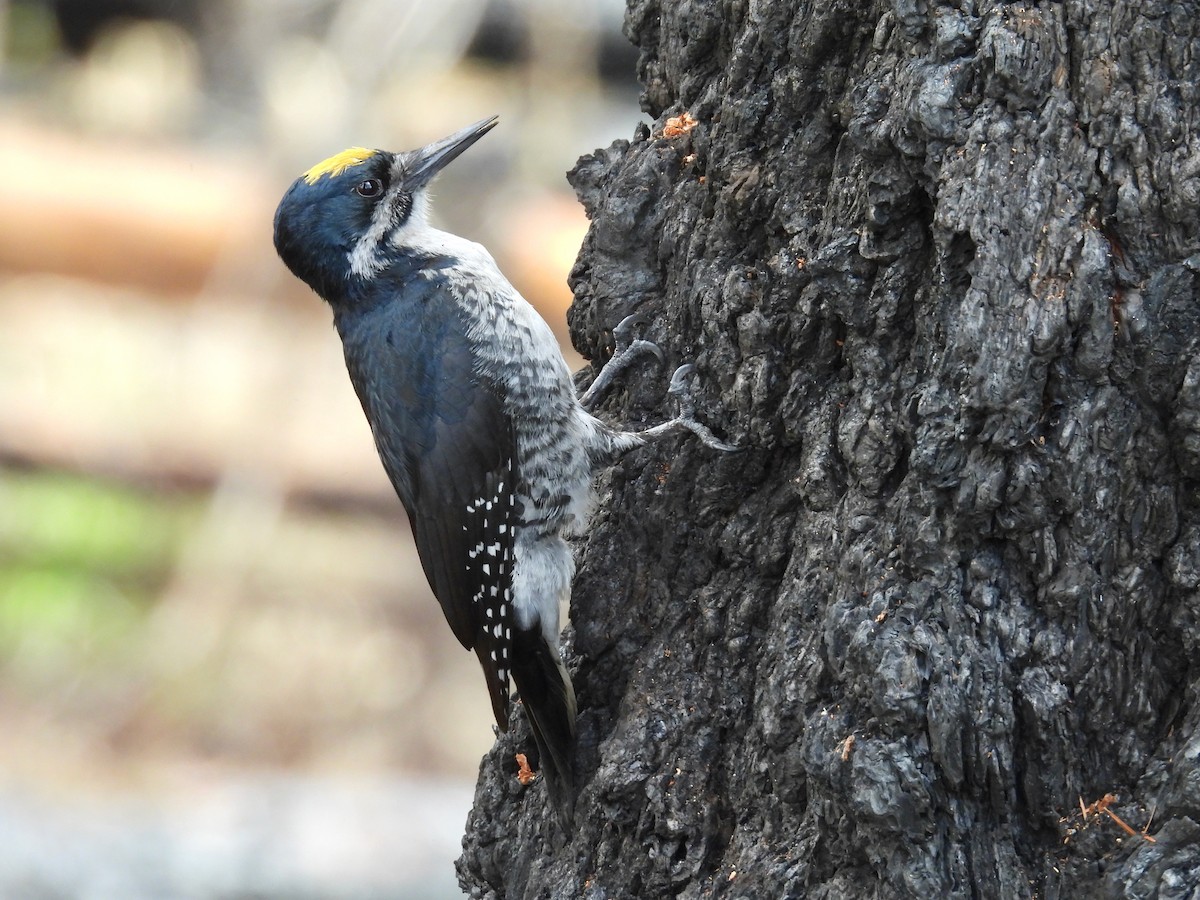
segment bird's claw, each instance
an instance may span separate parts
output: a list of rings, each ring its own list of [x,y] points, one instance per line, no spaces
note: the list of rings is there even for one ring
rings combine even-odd
[[[636,338],[635,329],[646,325],[650,321],[643,313],[633,313],[622,319],[612,330],[614,350],[614,355],[619,354],[624,348],[629,346]]]
[[[614,346],[613,359],[620,357],[627,359],[626,365],[639,355],[643,353],[648,353],[654,356],[660,364],[665,362],[665,357],[658,345],[652,342],[636,336],[635,330],[648,324],[650,320],[644,314],[634,313],[627,316],[612,329]]]
[[[691,405],[691,389],[689,383],[690,379],[696,374],[696,366],[692,363],[687,363],[678,367],[673,374],[668,389],[668,393],[682,401],[686,400]]]
[[[723,441],[716,437],[711,430],[701,423],[691,418],[679,418],[679,425],[697,436],[704,445],[712,449],[723,452],[740,452],[743,448],[737,445]]]
[[[659,347],[652,342],[633,336],[635,328],[649,321],[642,314],[633,314],[625,317],[613,330],[614,353],[604,365],[593,382],[579,400],[585,409],[590,409],[602,393],[620,373],[630,366],[640,356],[646,354],[653,355],[661,365],[665,360],[664,355]]]
[[[665,355],[656,343],[642,339],[636,339],[619,352],[628,357],[629,363],[638,356],[644,354],[648,354],[654,356],[659,364],[665,363]],[[628,365],[627,361],[624,365]]]
[[[709,428],[694,418],[695,406],[691,385],[691,381],[697,371],[695,364],[688,363],[678,367],[673,375],[667,392],[674,398],[678,407],[678,414],[673,423],[693,433],[709,448],[724,452],[735,452],[742,448],[718,439]]]

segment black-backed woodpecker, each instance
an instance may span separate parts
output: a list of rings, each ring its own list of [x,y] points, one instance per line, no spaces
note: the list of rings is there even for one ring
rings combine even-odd
[[[550,795],[564,824],[571,820],[575,794],[572,763],[577,700],[558,650],[560,602],[568,597],[575,563],[564,536],[583,527],[591,501],[592,472],[648,440],[688,428],[715,449],[731,449],[693,419],[685,398],[679,417],[643,432],[612,429],[586,411],[597,394],[637,353],[659,351],[649,342],[624,340],[583,398],[576,398],[570,373],[550,328],[504,277],[484,247],[428,225],[428,189],[435,174],[497,124],[493,116],[418,150],[398,153],[358,148],[348,149],[310,168],[287,189],[274,217],[274,244],[287,267],[330,304],[351,380],[369,422],[381,461],[409,516],[425,574],[457,639],[479,656],[498,727],[508,729],[511,678],[526,709]],[[691,367],[681,367],[672,381],[672,392],[684,399]]]

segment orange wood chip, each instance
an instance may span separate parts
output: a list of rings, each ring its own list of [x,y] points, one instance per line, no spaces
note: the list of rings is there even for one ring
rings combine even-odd
[[[530,767],[526,755],[522,753],[517,753],[515,757],[518,767],[517,777],[522,786],[528,786],[537,776]]]
[[[669,118],[664,126],[663,133],[663,138],[672,138],[680,136],[689,132],[698,124],[698,121],[688,113],[685,112],[679,116]]]

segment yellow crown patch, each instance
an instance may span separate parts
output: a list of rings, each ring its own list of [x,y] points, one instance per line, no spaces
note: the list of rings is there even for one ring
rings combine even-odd
[[[305,172],[302,177],[309,185],[314,184],[324,175],[335,177],[343,173],[346,169],[363,163],[373,156],[376,151],[359,147],[353,147],[342,151],[317,164]]]

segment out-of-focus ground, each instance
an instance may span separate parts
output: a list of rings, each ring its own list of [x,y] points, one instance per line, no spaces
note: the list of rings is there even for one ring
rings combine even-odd
[[[455,642],[423,580],[402,512],[383,476],[343,367],[327,308],[284,270],[271,247],[271,213],[295,174],[349,144],[409,149],[494,112],[502,124],[454,164],[439,182],[434,216],[449,229],[483,242],[561,335],[569,293],[565,281],[587,223],[561,175],[579,155],[631,131],[638,115],[631,52],[619,37],[621,3],[537,0],[123,1],[0,2],[0,898],[456,897],[452,867],[480,758],[492,740],[491,713],[475,659]]]

